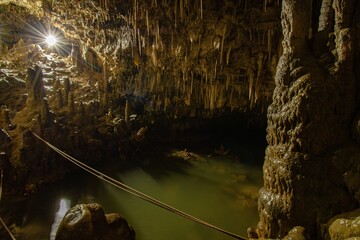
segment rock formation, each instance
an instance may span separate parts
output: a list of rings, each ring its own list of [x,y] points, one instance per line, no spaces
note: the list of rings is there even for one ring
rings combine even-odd
[[[56,235],[55,240],[68,240],[72,239],[85,240],[93,239],[106,240],[111,240],[115,239],[124,240],[135,240],[135,233],[132,227],[128,224],[126,220],[118,214],[113,213],[109,214],[105,214],[103,208],[99,204],[93,203],[88,204],[80,204],[73,207],[66,213],[59,226]]]
[[[317,59],[316,54],[310,46],[311,21],[315,21],[311,11],[312,1],[303,1],[285,0],[282,7],[283,47],[283,53],[279,61],[275,78],[276,85],[273,96],[273,102],[268,109],[267,147],[264,168],[264,187],[260,190],[259,203],[260,221],[258,225],[258,231],[261,237],[283,237],[295,226],[300,225],[306,228],[312,238],[321,238],[321,224],[326,224],[329,218],[337,213],[354,209],[359,203],[353,192],[349,192],[349,185],[344,177],[351,171],[352,166],[359,166],[359,150],[354,150],[355,146],[351,139],[351,124],[356,108],[355,104],[356,82],[354,64],[354,46],[358,40],[353,33],[355,29],[351,21],[355,2],[338,0],[333,1],[334,29],[334,38],[328,38],[329,46],[335,45],[335,49],[331,52],[333,61],[331,65]],[[320,57],[329,55],[332,49],[327,49]],[[357,173],[350,178],[360,178]]]

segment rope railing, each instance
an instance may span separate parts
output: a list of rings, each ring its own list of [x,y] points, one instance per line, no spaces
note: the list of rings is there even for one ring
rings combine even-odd
[[[218,231],[222,233],[232,237],[236,239],[245,240],[246,238],[233,233],[216,226],[212,224],[195,217],[189,214],[167,204],[162,202],[131,187],[114,179],[107,175],[85,164],[62,151],[42,138],[34,132],[32,134],[41,141],[60,155],[75,165],[79,167],[87,172],[112,185],[143,200],[162,208],[173,213],[183,217],[187,219]]]
[[[11,240],[16,240],[16,238],[15,238],[10,230],[5,223],[1,217],[0,216],[0,221],[3,226],[8,234]]]
[[[0,221],[3,226],[5,230],[8,234],[11,239],[12,240],[16,240],[16,239],[1,217],[0,216]],[[0,172],[0,203],[2,198],[3,183],[3,179],[4,173],[3,175],[3,170],[1,167]]]

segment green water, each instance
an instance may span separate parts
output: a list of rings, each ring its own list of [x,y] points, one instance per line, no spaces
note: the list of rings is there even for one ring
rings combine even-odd
[[[253,151],[244,151],[226,156],[211,156],[199,154],[200,159],[187,161],[180,158],[166,157],[180,149],[174,149],[166,152],[161,159],[153,160],[145,160],[126,171],[119,171],[115,165],[102,170],[130,186],[194,216],[231,232],[245,236],[247,227],[256,225],[258,221],[257,204],[257,193],[262,183],[262,174],[261,167],[262,149],[257,149]],[[234,239],[217,231],[184,219],[132,196],[103,182],[92,176],[85,173],[74,175],[59,183],[50,190],[42,191],[31,199],[27,204],[22,229],[21,239],[49,239],[52,226],[56,220],[56,215],[61,204],[62,211],[78,203],[98,202],[102,205],[106,213],[117,212],[124,216],[136,231],[136,239],[141,240],[182,240],[186,239],[193,240],[201,239],[212,240]]]

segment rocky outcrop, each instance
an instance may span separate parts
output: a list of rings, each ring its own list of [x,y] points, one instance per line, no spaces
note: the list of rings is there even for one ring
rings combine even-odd
[[[59,226],[56,235],[55,240],[70,240],[74,239],[83,240],[111,240],[115,239],[122,240],[135,240],[135,233],[132,227],[128,224],[126,220],[118,214],[113,213],[109,214],[105,214],[104,211],[100,205],[95,203],[91,203],[89,204],[80,204],[73,207],[66,213]]]
[[[355,95],[356,91],[356,80],[353,67],[355,51],[353,47],[357,40],[351,20],[351,9],[355,8],[354,1],[335,0],[332,7],[335,12],[334,34],[336,39],[328,38],[329,46],[336,46],[320,54],[325,58],[333,50],[332,64],[328,61],[320,61],[315,58],[315,48],[310,48],[311,18],[317,18],[311,14],[311,7],[312,1],[304,1],[284,0],[282,8],[283,44],[283,53],[279,61],[275,78],[276,85],[273,96],[273,102],[268,109],[267,146],[264,167],[264,186],[260,191],[259,206],[260,221],[258,225],[258,231],[261,237],[283,237],[294,227],[298,225],[304,226],[312,238],[322,238],[319,225],[327,222],[334,214],[354,209],[358,203],[354,191],[349,192],[350,182],[355,181],[356,174],[350,177],[352,181],[347,181],[344,176],[349,176],[354,162],[359,162],[359,147],[351,147],[351,125],[356,107]]]

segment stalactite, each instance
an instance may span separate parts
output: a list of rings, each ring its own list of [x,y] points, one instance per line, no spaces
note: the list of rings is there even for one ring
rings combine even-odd
[[[146,20],[147,32],[148,38],[150,35],[150,28],[149,19],[148,8],[146,11]]]
[[[177,27],[178,12],[178,0],[175,0],[174,3],[174,23],[176,29]]]
[[[221,45],[220,56],[220,65],[222,65],[223,53],[224,49],[224,45],[226,32],[226,26],[227,28],[226,24],[223,30],[223,33]]]
[[[71,115],[74,111],[74,98],[73,93],[69,93],[68,98],[68,111]]]
[[[150,88],[150,92],[153,92],[154,90],[155,82],[155,78],[153,75],[149,81],[150,81],[149,88]]]
[[[171,33],[171,53],[174,54],[174,34],[172,30]]]
[[[137,0],[134,0],[134,24],[136,30],[137,16]]]
[[[160,44],[160,33],[159,20],[157,20],[157,26],[156,37],[157,41],[156,44],[156,49],[158,49]]]
[[[252,67],[251,69],[250,67],[247,71],[247,75],[249,82],[249,95],[250,107],[254,106],[253,105],[254,93],[253,89],[254,87],[254,75]]]
[[[141,42],[141,38],[140,31],[141,30],[137,29],[138,41],[139,56],[143,55],[142,54],[142,52],[141,47],[142,49]]]
[[[124,115],[125,119],[125,122],[128,123],[130,122],[130,111],[129,100],[126,100],[125,105],[125,111],[124,113],[125,117]]]
[[[200,0],[200,10],[201,14],[199,15],[201,15],[201,19],[203,19],[203,0]]]
[[[191,80],[190,91],[191,95],[193,92],[193,88],[194,76],[193,71],[191,71]]]
[[[217,75],[217,60],[215,61],[214,72],[214,79],[216,79]]]
[[[228,66],[229,62],[230,56],[232,46],[230,44],[230,48],[229,46],[226,57],[226,63]]]
[[[268,4],[267,0],[264,0],[264,10],[266,13],[267,9],[267,4]]]
[[[271,63],[272,57],[272,29],[268,29],[267,47],[268,57],[268,62]]]
[[[152,49],[151,58],[154,66],[156,67],[157,65],[157,60],[156,49],[155,45],[152,45]]]
[[[181,21],[184,21],[184,0],[179,0],[180,8],[180,17]]]
[[[227,91],[229,87],[230,82],[230,78],[228,74],[226,76],[225,89]]]
[[[261,84],[260,84],[262,72],[263,68],[264,56],[263,52],[259,52],[257,62],[257,72],[255,88],[255,97],[254,102],[255,104],[258,100],[260,96],[260,90]]]

